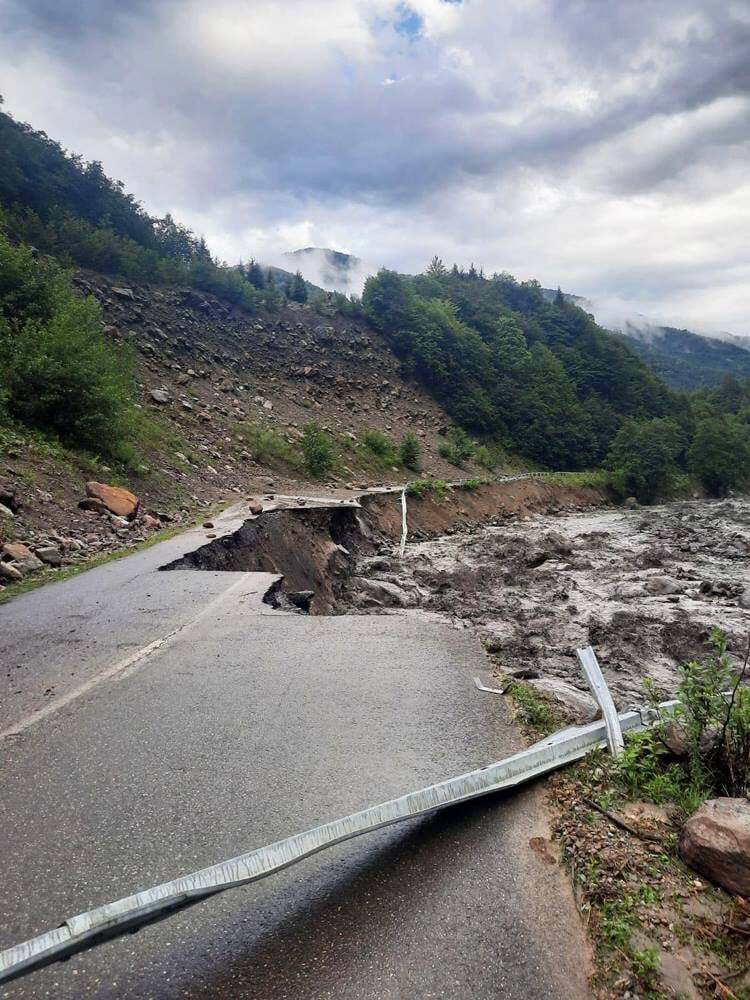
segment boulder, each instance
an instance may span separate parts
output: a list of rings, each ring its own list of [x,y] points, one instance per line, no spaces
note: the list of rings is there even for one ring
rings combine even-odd
[[[363,578],[358,578],[356,582],[360,590],[368,597],[373,598],[382,604],[388,606],[405,607],[409,602],[406,592],[396,584],[388,582]]]
[[[682,830],[679,843],[679,852],[683,861],[700,874],[729,892],[745,897],[750,896],[750,804],[747,799],[723,797],[707,801],[688,819]]]
[[[665,576],[654,576],[648,578],[645,582],[645,587],[649,594],[659,596],[676,594],[681,593],[685,590],[685,586],[672,578]]]
[[[39,547],[35,551],[35,555],[45,564],[56,567],[62,565],[62,554],[59,548],[53,545]]]
[[[150,392],[150,396],[153,401],[161,405],[169,403],[171,398],[168,392],[163,389],[152,389]]]
[[[106,514],[108,509],[105,503],[99,499],[87,497],[81,500],[78,505],[79,509],[91,511],[98,514]]]
[[[538,690],[548,695],[569,711],[577,723],[586,724],[595,720],[600,713],[599,707],[593,697],[559,678],[551,677],[533,679],[529,682]]]
[[[42,568],[43,564],[32,552],[29,548],[21,543],[5,543],[2,548],[2,559],[7,562],[12,561],[14,567],[23,575],[36,571]]]
[[[161,522],[155,517],[149,514],[145,514],[140,521],[144,529],[151,530],[160,527]]]
[[[17,489],[15,485],[7,485],[0,482],[0,505],[8,509],[9,513],[14,514],[18,514],[21,508],[21,504],[17,494]]]
[[[20,570],[15,567],[12,563],[6,562],[0,562],[0,577],[11,582],[17,582],[23,579],[23,575]]]
[[[132,289],[125,287],[111,287],[112,294],[119,298],[131,301],[134,301],[135,297]]]
[[[139,509],[140,502],[137,496],[123,488],[91,481],[86,484],[87,497],[101,501],[109,512],[118,516],[131,520],[136,517]]]

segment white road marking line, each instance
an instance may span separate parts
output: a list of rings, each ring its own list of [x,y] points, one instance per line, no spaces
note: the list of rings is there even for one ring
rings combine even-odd
[[[133,672],[156,652],[165,646],[176,636],[195,626],[200,620],[213,611],[252,576],[257,575],[253,573],[246,573],[210,602],[192,619],[178,626],[165,635],[155,640],[123,659],[108,667],[77,687],[41,708],[34,710],[17,722],[0,732],[0,741],[20,734],[44,719],[50,716],[82,696],[87,694],[103,683],[112,680],[119,680]]]

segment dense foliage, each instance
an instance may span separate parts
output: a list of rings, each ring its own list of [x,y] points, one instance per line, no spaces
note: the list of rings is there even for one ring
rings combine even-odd
[[[0,234],[0,411],[28,425],[56,435],[63,442],[117,458],[125,457],[133,416],[134,387],[131,358],[104,337],[99,304],[92,298],[82,299],[73,293],[68,275],[51,259],[37,260],[30,248],[14,246]]]
[[[425,274],[412,278],[384,270],[367,281],[362,301],[367,317],[387,337],[408,368],[429,387],[461,427],[474,434],[485,435],[550,467],[579,468],[599,464],[618,429],[629,418],[663,416],[674,404],[666,387],[618,340],[601,330],[583,310],[562,300],[547,302],[537,282],[518,282],[506,273],[487,279],[474,270],[447,269],[436,259]]]
[[[720,385],[725,375],[730,374],[742,378],[750,378],[750,351],[728,341],[701,336],[689,331],[666,327],[650,329],[647,334],[635,334],[624,336],[625,341],[638,356],[672,388],[690,390]]]
[[[0,111],[0,221],[10,237],[59,258],[64,265],[74,264],[134,281],[187,284],[254,312],[264,301],[265,278],[262,270],[254,261],[249,268],[227,267],[212,256],[205,242],[167,214],[164,218],[151,218],[121,183],[106,176],[99,162],[85,163],[80,156],[68,154],[59,144],[44,134]],[[303,302],[307,293],[292,276],[279,271],[283,286]],[[278,286],[270,291],[271,307],[277,307]]]

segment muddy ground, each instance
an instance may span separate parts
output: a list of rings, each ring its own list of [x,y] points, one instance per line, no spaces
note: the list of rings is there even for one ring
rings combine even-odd
[[[575,706],[575,695],[567,686],[587,691],[575,655],[576,647],[593,644],[620,709],[644,700],[644,676],[652,677],[664,694],[675,691],[679,664],[707,651],[710,629],[716,625],[728,633],[730,650],[739,656],[746,644],[750,623],[750,501],[745,497],[719,501],[684,501],[640,509],[606,508],[570,513],[536,513],[523,510],[501,524],[479,527],[408,544],[403,561],[390,545],[358,560],[357,570],[336,610],[348,613],[435,613],[461,626],[479,630],[503,671],[527,678]],[[591,705],[584,696],[577,708],[585,718]]]

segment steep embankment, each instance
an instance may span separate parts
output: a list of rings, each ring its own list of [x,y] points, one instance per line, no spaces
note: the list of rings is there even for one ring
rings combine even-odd
[[[23,542],[31,549],[57,549],[50,558],[65,565],[145,539],[160,526],[193,520],[200,511],[242,495],[295,491],[319,492],[321,487],[403,481],[415,475],[365,445],[365,430],[376,429],[397,444],[408,430],[420,440],[422,471],[450,479],[457,471],[439,456],[438,448],[449,419],[423,387],[403,377],[399,362],[379,335],[359,321],[319,315],[313,308],[291,303],[278,312],[252,315],[193,289],[131,286],[90,272],[79,272],[75,280],[78,290],[100,301],[108,337],[133,347],[140,407],[149,418],[138,446],[145,464],[121,482],[141,499],[140,516],[129,521],[78,507],[88,480],[111,482],[117,475],[108,466],[62,450],[30,434],[2,433],[0,477],[0,543]],[[329,432],[337,452],[335,467],[322,482],[310,483],[302,464],[299,443],[304,425],[314,421]]]

